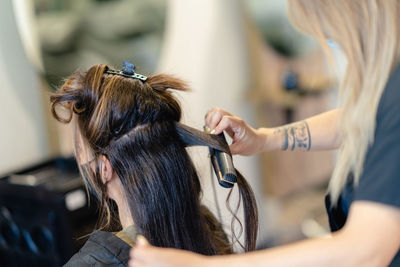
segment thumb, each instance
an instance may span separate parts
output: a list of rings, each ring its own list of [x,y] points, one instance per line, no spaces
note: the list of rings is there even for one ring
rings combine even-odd
[[[145,247],[149,246],[149,243],[146,238],[142,235],[138,235],[136,239],[136,246],[139,247]]]
[[[218,125],[217,125],[212,133],[216,134],[220,134],[221,132],[226,131],[232,139],[235,136],[242,126],[236,117],[232,116],[225,115],[221,120]]]
[[[135,266],[145,266],[145,264],[148,264],[151,259],[154,259],[154,256],[157,255],[158,248],[151,246],[145,237],[141,235],[138,235],[136,239],[136,244],[130,251],[130,260],[129,265],[130,267]]]

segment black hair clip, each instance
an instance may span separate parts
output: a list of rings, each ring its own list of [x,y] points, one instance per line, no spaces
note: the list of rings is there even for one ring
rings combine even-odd
[[[117,75],[121,75],[121,76],[129,78],[138,79],[144,82],[145,80],[146,82],[147,78],[145,75],[135,73],[135,65],[128,61],[123,61],[123,68],[120,70],[107,70],[106,73]]]

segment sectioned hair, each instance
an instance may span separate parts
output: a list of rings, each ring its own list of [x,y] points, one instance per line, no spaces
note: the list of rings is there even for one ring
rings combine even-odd
[[[187,144],[185,138],[197,138],[209,146],[225,151],[228,147],[209,134],[200,135],[190,131],[183,135],[178,123],[181,117],[181,107],[169,89],[185,91],[189,89],[182,80],[164,74],[152,75],[145,81],[104,73],[109,67],[105,65],[95,65],[86,72],[79,72],[70,76],[63,85],[51,98],[53,116],[60,122],[69,123],[74,116],[80,134],[96,165],[94,171],[89,168],[83,170],[90,175],[83,175],[89,189],[98,196],[105,220],[103,227],[107,227],[115,216],[111,215],[109,198],[107,194],[107,186],[102,182],[99,171],[98,158],[103,155],[109,160],[113,169],[120,179],[124,189],[122,193],[127,199],[132,218],[139,233],[143,234],[153,246],[170,247],[188,250],[206,255],[229,254],[233,252],[232,246],[220,223],[208,209],[201,204],[201,185],[195,168],[185,148]],[[245,217],[245,251],[255,250],[258,226],[257,209],[254,194],[244,178],[239,174],[237,183],[244,207]],[[57,111],[60,106],[69,111],[66,117]]]

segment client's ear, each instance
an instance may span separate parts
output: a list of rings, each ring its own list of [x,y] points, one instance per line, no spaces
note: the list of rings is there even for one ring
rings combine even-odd
[[[113,176],[113,169],[111,164],[107,157],[105,155],[101,155],[100,157],[101,167],[101,177],[104,184],[109,182],[112,180]]]

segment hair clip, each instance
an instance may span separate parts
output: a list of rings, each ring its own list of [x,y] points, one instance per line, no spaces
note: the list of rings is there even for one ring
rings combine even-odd
[[[106,73],[110,74],[119,75],[124,77],[142,80],[143,82],[147,80],[147,76],[141,74],[135,73],[135,65],[128,61],[123,61],[123,68],[120,70],[107,70]]]

